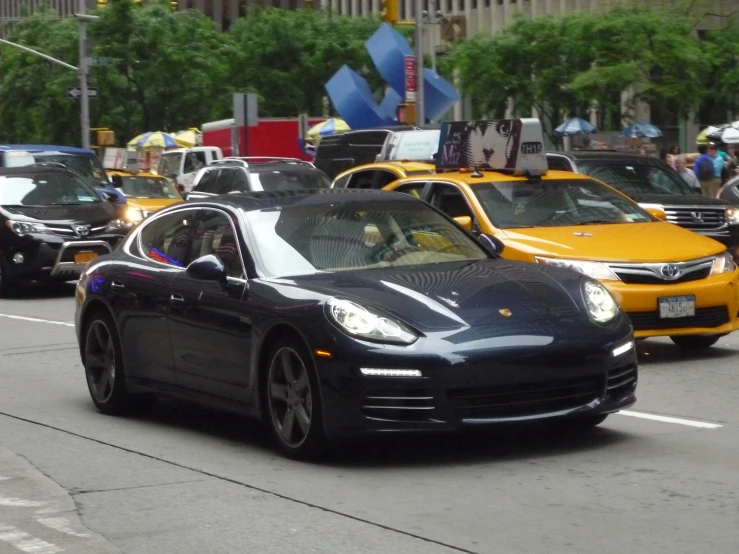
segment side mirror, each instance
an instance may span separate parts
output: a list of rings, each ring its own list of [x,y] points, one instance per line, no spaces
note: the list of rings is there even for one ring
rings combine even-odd
[[[113,194],[107,191],[103,190],[100,194],[101,194],[102,198],[107,201],[113,203],[117,202],[117,197]]]
[[[496,255],[500,256],[505,248],[505,244],[498,238],[492,235],[488,234],[480,234],[478,237],[479,242],[487,249]]]
[[[470,216],[460,216],[458,217],[454,217],[454,220],[462,227],[466,230],[471,232],[473,230],[472,219]]]
[[[123,180],[121,175],[115,174],[117,175],[113,175],[111,179],[113,187],[120,189],[123,187]]]
[[[656,207],[646,207],[646,211],[651,215],[656,218],[662,221],[666,221],[666,214],[664,210],[660,208]]]
[[[191,278],[199,280],[215,281],[225,287],[227,283],[227,271],[221,259],[211,253],[199,258],[190,263],[186,270],[186,274]]]

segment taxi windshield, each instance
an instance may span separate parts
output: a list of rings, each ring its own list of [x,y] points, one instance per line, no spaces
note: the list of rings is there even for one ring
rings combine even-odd
[[[609,161],[607,162],[591,160],[577,162],[579,172],[604,182],[609,185],[630,196],[638,194],[695,194],[683,178],[669,167],[656,160],[645,159],[636,163],[628,161],[620,162]]]
[[[180,198],[175,190],[165,178],[156,177],[134,176],[123,176],[121,190],[125,196],[133,198],[150,198],[173,199]]]
[[[476,185],[472,188],[492,223],[498,228],[552,227],[597,224],[641,223],[654,221],[653,217],[633,202],[598,182],[588,179],[575,179],[573,180],[558,180],[498,182]]]

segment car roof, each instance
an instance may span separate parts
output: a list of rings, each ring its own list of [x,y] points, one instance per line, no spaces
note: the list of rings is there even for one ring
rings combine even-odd
[[[56,145],[35,145],[14,144],[10,145],[0,145],[0,151],[6,152],[19,151],[37,152],[40,151],[52,151],[70,154],[75,154],[94,155],[94,151],[75,147],[62,146]]]
[[[651,162],[658,161],[658,159],[640,154],[627,152],[595,150],[589,151],[563,151],[549,152],[546,154],[552,156],[557,155],[564,156],[576,160],[614,160],[643,161]]]
[[[28,165],[9,168],[5,167],[0,169],[0,176],[6,177],[21,176],[32,174],[70,173],[71,174],[77,175],[73,170],[61,165],[30,164]]]
[[[132,172],[124,170],[112,169],[106,169],[107,176],[120,175],[123,177],[143,177],[160,178],[164,179],[165,177],[163,175],[155,174],[147,172]]]
[[[462,173],[458,171],[444,172],[438,172],[431,174],[414,175],[403,180],[403,182],[416,181],[426,182],[430,180],[435,181],[460,181],[472,186],[496,182],[527,182],[533,179],[546,181],[555,180],[593,180],[588,176],[567,171],[553,170],[548,170],[546,174],[540,177],[530,178],[526,176],[516,176],[505,173],[488,170],[481,170],[483,177],[472,177],[472,173],[469,171]]]

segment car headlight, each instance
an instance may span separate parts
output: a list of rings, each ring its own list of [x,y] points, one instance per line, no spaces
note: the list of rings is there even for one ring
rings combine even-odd
[[[120,219],[116,219],[109,222],[106,228],[106,232],[114,232],[123,230],[128,227],[129,223],[125,221]]]
[[[328,314],[340,327],[349,334],[362,338],[388,343],[411,344],[417,340],[417,335],[407,327],[398,321],[376,313],[351,301],[332,298],[328,302]]]
[[[582,291],[587,311],[591,319],[598,323],[607,323],[614,319],[619,313],[619,306],[604,285],[594,280],[584,280],[582,287]]]
[[[717,256],[714,260],[711,270],[712,275],[724,273],[732,273],[736,269],[736,265],[732,256],[727,250]]]
[[[141,222],[144,218],[144,214],[141,209],[137,208],[129,207],[126,212],[126,218],[129,222],[136,223]]]
[[[566,268],[571,269],[598,280],[620,280],[618,276],[604,264],[600,262],[561,259],[538,257],[534,257],[537,263]]]
[[[46,226],[40,223],[29,222],[8,220],[6,223],[9,228],[17,235],[21,236],[31,234],[52,234]]]
[[[727,221],[729,225],[739,225],[739,207],[735,207],[731,208],[726,208],[726,215]]]

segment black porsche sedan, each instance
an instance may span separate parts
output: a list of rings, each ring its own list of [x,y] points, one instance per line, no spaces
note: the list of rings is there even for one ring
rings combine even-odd
[[[412,197],[395,192],[327,189],[315,191],[258,192],[234,194],[166,208],[139,225],[113,253],[97,258],[86,268],[77,286],[76,329],[89,390],[96,406],[104,413],[119,413],[165,394],[242,412],[267,422],[283,452],[298,459],[316,455],[332,440],[388,432],[436,432],[490,424],[545,420],[576,430],[599,424],[607,415],[634,404],[638,370],[631,325],[605,288],[596,281],[570,270],[501,259],[495,250],[498,243],[488,237],[473,237],[442,213]]]

